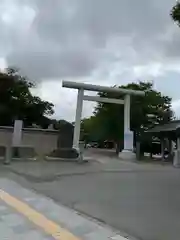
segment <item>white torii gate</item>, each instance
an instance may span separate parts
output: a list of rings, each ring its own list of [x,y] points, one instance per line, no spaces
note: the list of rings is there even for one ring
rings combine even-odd
[[[62,84],[63,87],[74,89],[78,89],[77,105],[76,110],[75,124],[73,142],[73,147],[79,149],[80,129],[81,119],[83,104],[83,100],[110,103],[120,104],[124,104],[124,151],[123,158],[127,156],[124,156],[131,152],[132,154],[133,146],[133,134],[130,130],[130,96],[133,95],[144,96],[146,92],[142,91],[137,91],[129,89],[124,89],[116,87],[110,87],[95,85],[82,83],[67,81],[63,81]],[[125,95],[124,100],[115,99],[111,98],[103,98],[96,96],[90,96],[84,95],[84,90],[86,90],[98,92],[108,92],[121,93]],[[128,156],[133,155],[131,154]]]

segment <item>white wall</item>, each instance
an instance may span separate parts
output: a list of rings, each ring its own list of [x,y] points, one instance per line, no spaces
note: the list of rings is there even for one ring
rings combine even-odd
[[[22,141],[21,145],[30,146],[34,147],[35,150],[38,155],[40,155],[48,153],[57,148],[58,132],[59,131],[54,130],[34,129],[30,129],[24,128],[22,131]],[[0,146],[10,146],[12,142],[13,128],[14,127],[0,127]]]
[[[5,127],[1,128],[0,126],[0,145],[3,146],[9,146],[11,144],[12,140],[13,128],[11,127]]]

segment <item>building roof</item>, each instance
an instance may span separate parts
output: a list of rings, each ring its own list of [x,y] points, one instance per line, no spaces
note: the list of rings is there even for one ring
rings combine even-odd
[[[168,132],[175,131],[177,127],[180,127],[180,120],[176,120],[172,121],[166,124],[160,125],[158,125],[154,127],[153,128],[148,130],[147,132],[153,133],[164,132]]]

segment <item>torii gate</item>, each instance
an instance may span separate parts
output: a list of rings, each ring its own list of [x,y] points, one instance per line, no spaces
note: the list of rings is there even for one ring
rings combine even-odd
[[[90,101],[102,102],[107,103],[124,104],[124,149],[120,155],[124,158],[131,158],[132,156],[133,144],[133,134],[130,130],[130,96],[133,95],[144,96],[146,92],[142,91],[137,91],[129,89],[124,89],[116,87],[111,87],[95,85],[76,82],[67,81],[63,81],[62,84],[63,87],[74,89],[78,89],[77,104],[76,111],[75,124],[73,142],[73,147],[77,149],[79,149],[80,132],[81,116],[82,114],[83,100]],[[124,100],[109,98],[103,98],[96,96],[92,96],[84,95],[84,90],[99,92],[108,92],[121,93],[125,95]]]

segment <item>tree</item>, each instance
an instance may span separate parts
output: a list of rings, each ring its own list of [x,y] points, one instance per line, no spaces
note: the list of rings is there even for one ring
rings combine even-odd
[[[180,3],[178,0],[176,4],[172,9],[171,12],[171,16],[176,23],[180,26]]]
[[[81,140],[83,140],[87,142],[98,141],[104,140],[104,128],[101,128],[101,124],[99,120],[101,120],[95,116],[91,116],[90,118],[85,118],[81,120]]]
[[[131,130],[137,133],[141,133],[145,130],[159,123],[165,123],[173,119],[173,113],[171,109],[171,100],[168,96],[164,96],[159,92],[153,89],[153,84],[150,82],[141,82],[137,83],[131,83],[125,86],[121,86],[121,88],[146,91],[145,97],[135,96],[131,96],[131,118],[130,122]],[[115,104],[103,103],[98,103],[97,107],[95,108],[94,117],[99,124],[99,128],[102,129],[104,140],[114,140],[117,144],[119,141],[123,142],[124,130],[124,106]],[[98,93],[99,97],[114,98],[123,99],[123,95],[115,93]],[[153,115],[153,119],[151,116],[149,115]]]
[[[71,128],[72,128],[72,124],[69,122],[63,119],[60,120],[52,119],[51,123],[53,124],[53,128],[56,130],[60,130],[62,126],[63,128],[65,125],[70,127]]]
[[[47,116],[53,115],[53,104],[42,100],[38,96],[33,96],[30,90],[34,85],[25,77],[20,75],[17,69],[8,68],[5,72],[0,72],[0,125],[13,125],[15,119],[23,120],[24,126],[31,126],[35,124],[39,125],[45,128],[48,126],[51,121]]]

